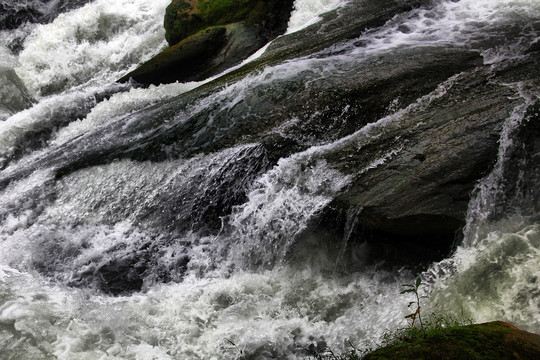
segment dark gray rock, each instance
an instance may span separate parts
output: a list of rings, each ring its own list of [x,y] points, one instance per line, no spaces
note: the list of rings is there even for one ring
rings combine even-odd
[[[344,173],[352,175],[354,179],[350,187],[338,197],[337,201],[363,208],[361,220],[365,226],[401,235],[435,235],[458,230],[464,222],[470,195],[476,184],[493,166],[497,159],[500,135],[504,122],[512,116],[517,107],[526,105],[526,100],[514,89],[506,84],[510,81],[517,78],[533,87],[537,95],[540,91],[536,79],[540,76],[538,56],[493,72],[486,67],[460,75],[439,97],[416,105],[369,136],[359,133],[330,151],[324,157]],[[527,131],[530,163],[537,155],[537,132]],[[538,101],[529,103],[529,128],[535,128],[538,116]],[[521,187],[530,193],[534,187]],[[526,167],[534,172],[535,167]]]

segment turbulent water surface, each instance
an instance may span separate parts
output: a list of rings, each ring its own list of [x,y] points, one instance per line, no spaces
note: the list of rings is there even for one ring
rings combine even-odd
[[[418,267],[385,266],[365,258],[363,241],[354,237],[357,217],[363,209],[348,209],[339,239],[313,232],[322,213],[353,178],[333,168],[326,155],[348,143],[373,138],[411,111],[419,111],[427,101],[444,96],[459,74],[401,110],[399,98],[377,122],[347,133],[294,139],[296,150],[285,154],[277,147],[272,152],[247,132],[244,139],[228,140],[227,132],[250,117],[264,124],[252,94],[294,102],[294,91],[345,77],[365,64],[416,46],[458,48],[479,52],[484,63],[495,68],[522,57],[540,37],[540,0],[438,0],[394,16],[382,26],[371,27],[354,39],[346,39],[312,56],[293,59],[252,73],[236,82],[217,86],[215,90],[197,93],[198,82],[135,88],[113,82],[165,47],[163,17],[168,0],[32,1],[0,0],[2,10],[0,40],[0,66],[14,70],[33,99],[23,111],[0,109],[5,118],[0,124],[0,359],[303,359],[308,348],[347,351],[351,344],[361,349],[379,344],[385,331],[404,326],[408,300],[399,294],[402,285],[417,277]],[[469,317],[476,321],[504,320],[530,331],[540,332],[540,225],[534,199],[518,197],[524,170],[509,177],[507,169],[516,161],[515,148],[522,145],[513,138],[526,121],[526,109],[540,98],[539,88],[529,88],[518,81],[506,85],[516,94],[516,106],[501,128],[497,161],[472,192],[464,234],[450,255],[421,268],[427,296],[424,310]],[[292,34],[321,19],[321,13],[346,6],[361,6],[363,1],[297,0],[287,31]],[[300,120],[289,116],[285,105],[281,125],[267,133],[286,137]],[[202,124],[198,132],[172,139],[164,135],[192,121]],[[382,165],[401,149],[395,148],[373,160],[362,172]],[[150,152],[155,138],[167,140],[158,152]]]

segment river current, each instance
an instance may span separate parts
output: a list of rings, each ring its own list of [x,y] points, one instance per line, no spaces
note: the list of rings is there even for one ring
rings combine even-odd
[[[363,258],[363,242],[349,238],[361,208],[348,210],[344,234],[337,248],[304,235],[325,208],[351,180],[323,160],[326,153],[355,137],[366,137],[400,119],[398,112],[343,138],[321,142],[302,138],[305,149],[273,162],[257,143],[242,143],[212,151],[196,151],[186,146],[185,155],[159,159],[108,158],[101,154],[116,149],[135,150],[137,137],[151,136],[153,129],[139,125],[164,104],[207,83],[178,83],[142,88],[113,82],[166,47],[162,20],[169,0],[101,0],[72,2],[0,0],[9,9],[32,5],[39,19],[0,31],[0,67],[14,70],[34,100],[29,108],[16,112],[0,109],[0,341],[0,359],[139,359],[305,359],[309,348],[344,351],[369,348],[381,343],[384,333],[406,325],[408,298],[399,294],[402,286],[420,276],[424,279],[425,313],[442,313],[477,321],[506,320],[525,330],[540,332],[540,221],[530,200],[508,195],[507,188],[520,188],[520,175],[508,179],[509,154],[516,145],[513,135],[524,122],[526,105],[539,100],[540,92],[510,84],[523,99],[506,120],[499,136],[498,161],[471,194],[466,224],[459,242],[445,258],[418,269],[377,266]],[[300,73],[307,73],[306,85],[335,77],[344,67],[401,49],[432,45],[464,48],[478,52],[490,67],[523,55],[530,45],[540,41],[540,0],[436,0],[428,6],[397,15],[382,26],[366,30],[360,37],[342,42],[326,52],[273,65],[189,103],[160,130],[201,114],[211,128],[213,116],[241,104],[251,89],[263,92]],[[296,0],[287,33],[293,33],[321,20],[320,15],[356,0]],[[452,84],[453,77],[411,106],[442,96]],[[89,166],[74,165],[80,153],[106,157]],[[132,289],[117,288],[115,271],[124,273]],[[381,166],[392,153],[387,153],[369,166]],[[126,135],[131,128],[143,129],[135,135]],[[298,119],[288,119],[279,132]],[[64,176],[57,176],[58,169],[69,169]]]

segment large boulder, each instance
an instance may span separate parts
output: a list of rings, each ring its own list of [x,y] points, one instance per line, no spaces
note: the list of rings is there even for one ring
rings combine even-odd
[[[264,41],[250,28],[241,22],[222,26],[209,27],[181,41],[177,44],[166,49],[138,68],[121,78],[118,82],[125,82],[132,79],[139,83],[147,85],[152,84],[156,85],[173,82],[178,80],[183,82],[190,81],[199,81],[217,74],[239,63],[264,45]]]
[[[498,156],[500,134],[506,121],[515,115],[516,109],[523,107],[526,102],[508,83],[519,78],[533,95],[540,92],[537,82],[539,57],[532,57],[523,63],[512,65],[494,72],[486,66],[463,74],[446,84],[435,96],[429,97],[402,113],[398,113],[382,127],[374,127],[370,133],[359,133],[330,150],[325,156],[334,166],[353,177],[351,186],[336,198],[336,203],[363,208],[360,221],[364,227],[388,233],[420,237],[424,243],[436,242],[438,236],[452,237],[464,223],[471,193],[479,180],[493,168]],[[529,103],[523,120],[533,125],[539,122],[538,101]],[[531,186],[528,191],[536,194],[526,194],[530,198],[534,198],[537,193]],[[527,143],[535,143],[529,139]]]
[[[275,0],[271,1],[257,0],[174,0],[167,8],[165,16],[164,25],[166,32],[166,39],[171,46],[192,35],[208,27],[223,25],[244,21],[247,26],[258,28],[261,36],[269,40],[284,32],[292,9],[293,0]]]
[[[132,79],[144,85],[203,80],[238,64],[277,36],[285,32],[292,8],[293,0],[266,1],[256,0],[231,1],[227,0],[174,0],[167,9],[164,24],[166,31],[166,38],[171,47],[166,49],[138,68],[119,79],[119,83]]]

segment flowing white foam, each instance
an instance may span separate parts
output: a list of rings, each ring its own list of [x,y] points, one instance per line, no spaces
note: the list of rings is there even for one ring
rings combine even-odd
[[[249,195],[249,200],[243,205],[238,207],[233,214],[231,221],[236,230],[233,234],[233,240],[238,241],[238,245],[232,250],[233,262],[238,263],[243,262],[246,266],[253,265],[266,265],[271,264],[277,260],[283,260],[287,252],[299,233],[306,228],[309,220],[326,206],[341,189],[349,183],[350,178],[328,167],[324,160],[310,159],[313,151],[307,151],[285,159],[281,159],[275,168],[257,180],[255,188]]]
[[[403,278],[394,278],[382,272],[375,274],[359,274],[339,279],[326,277],[315,270],[286,268],[256,274],[239,272],[228,279],[213,279],[186,278],[183,283],[157,286],[146,294],[127,297],[108,298],[79,290],[44,284],[40,280],[3,266],[0,284],[2,303],[0,307],[0,323],[7,325],[4,335],[22,339],[15,346],[5,347],[10,355],[19,355],[18,359],[40,359],[46,356],[54,356],[59,359],[100,358],[107,359],[236,359],[241,353],[263,359],[288,358],[306,358],[305,348],[311,345],[320,348],[328,345],[337,351],[347,349],[349,340],[352,344],[372,345],[385,329],[402,323],[404,307],[398,293]]]
[[[113,85],[102,88],[96,88],[92,87],[78,91],[74,91],[42,99],[41,101],[30,108],[17,113],[0,123],[0,162],[4,161],[11,156],[22,139],[30,139],[32,134],[38,134],[42,131],[54,131],[72,121],[78,114],[88,112],[96,103],[96,95],[108,91],[115,92],[127,87],[127,85]]]
[[[163,17],[169,0],[148,1],[140,0],[97,0],[79,9],[59,15],[52,24],[38,26],[25,42],[25,47],[19,58],[21,65],[16,71],[28,87],[37,94],[60,92],[71,87],[87,84],[103,84],[113,82],[128,71],[133,69],[140,63],[147,60],[165,46],[163,23]]]
[[[142,88],[132,89],[128,92],[115,94],[110,98],[96,105],[84,119],[79,119],[70,123],[67,127],[61,129],[51,141],[51,145],[58,146],[102,124],[110,122],[119,117],[123,117],[135,111],[139,111],[145,107],[173,97],[188,91],[201,85],[203,82],[191,82],[189,83],[176,83],[157,86],[152,85],[148,88],[144,89]]]
[[[16,56],[11,53],[11,51],[0,43],[0,67],[7,67],[12,68],[18,65],[18,60]]]
[[[452,258],[434,266],[429,275],[435,276],[433,293],[430,298],[431,308],[438,313],[444,313],[459,317],[471,318],[476,322],[502,320],[510,322],[523,329],[534,332],[540,332],[540,294],[538,283],[540,276],[540,224],[518,226],[522,222],[518,219],[509,219],[491,225],[492,229],[475,247],[459,247]]]
[[[346,0],[295,0],[293,10],[290,17],[286,34],[295,32],[317,22],[321,19],[319,15],[335,9],[343,5]]]
[[[402,46],[424,46],[435,45],[464,47],[482,52],[486,63],[492,63],[505,58],[522,54],[529,46],[540,38],[540,3],[536,1],[522,0],[462,0],[458,1],[446,0],[438,0],[431,7],[417,9],[405,14],[396,16],[383,27],[369,31],[360,38],[358,43],[364,45],[358,48],[357,54],[376,53],[383,53]]]

